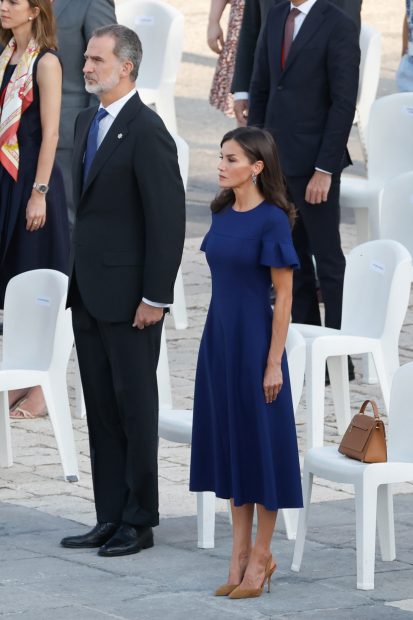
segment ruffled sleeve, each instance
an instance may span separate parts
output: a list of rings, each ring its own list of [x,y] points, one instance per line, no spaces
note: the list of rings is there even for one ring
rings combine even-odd
[[[299,260],[293,244],[290,226],[287,215],[280,209],[274,206],[274,216],[265,231],[261,243],[260,264],[266,266],[277,268],[291,267],[295,269],[300,267]]]

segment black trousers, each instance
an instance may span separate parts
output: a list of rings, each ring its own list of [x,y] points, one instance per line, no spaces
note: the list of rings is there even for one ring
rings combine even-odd
[[[158,398],[156,372],[160,348],[162,321],[141,330],[132,327],[132,323],[112,323],[99,321],[90,315],[83,303],[76,285],[72,282],[72,307],[73,325],[87,414],[93,482],[97,517],[98,522],[126,523],[142,526],[155,526],[159,524],[157,455],[158,445]]]
[[[316,287],[316,276],[312,256],[315,258],[318,279],[325,308],[325,326],[340,329],[341,321],[343,286],[345,266],[345,259],[342,249],[339,229],[340,219],[339,197],[340,185],[340,174],[332,176],[332,182],[327,201],[317,205],[312,205],[305,201],[305,190],[311,177],[286,177],[290,200],[295,204],[298,215],[293,231],[293,240],[301,265],[301,269],[294,272],[292,317],[293,322],[306,324],[321,325],[321,320]]]

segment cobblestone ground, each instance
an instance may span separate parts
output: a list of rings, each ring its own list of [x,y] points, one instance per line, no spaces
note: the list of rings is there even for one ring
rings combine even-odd
[[[209,273],[202,254],[198,250],[202,236],[207,229],[209,220],[208,204],[216,189],[217,145],[224,132],[233,126],[233,122],[211,108],[207,101],[215,60],[205,43],[205,30],[208,3],[203,0],[175,0],[170,2],[185,14],[186,24],[183,61],[177,86],[177,108],[179,132],[189,143],[191,150],[190,176],[187,199],[188,215],[187,237],[183,261],[183,271],[189,320],[189,328],[183,331],[175,331],[171,316],[167,320],[166,325],[174,404],[178,408],[191,408],[197,351],[209,301],[210,289]],[[12,422],[12,435],[14,467],[0,470],[0,500],[40,510],[50,514],[64,516],[80,522],[93,523],[95,519],[91,484],[87,430],[85,420],[73,420],[81,477],[77,484],[68,484],[63,479],[59,457],[49,418],[40,420]],[[174,444],[161,440],[159,453],[160,477],[160,510],[163,517],[191,515],[196,513],[196,497],[188,492],[189,446]],[[394,75],[399,56],[403,1],[389,3],[385,0],[364,0],[363,19],[380,30],[383,36],[383,55],[380,96],[394,92]],[[377,385],[366,385],[361,382],[361,360],[356,358],[356,382],[351,385],[351,400],[354,413],[366,397],[374,397],[383,405]],[[314,501],[337,499],[348,499],[351,495],[350,488],[318,480],[314,490]],[[400,340],[401,363],[412,360],[413,312],[412,296]],[[330,390],[326,390],[326,441],[333,444],[338,441]],[[343,245],[347,253],[355,244],[355,231],[351,212],[343,215],[342,235]],[[349,147],[355,163],[353,174],[363,174],[364,169],[356,132],[354,130]],[[297,415],[297,426],[301,455],[304,449],[306,412],[304,393]],[[72,361],[68,372],[70,403],[74,405],[74,371]],[[398,492],[411,493],[413,489],[411,483],[398,486]],[[217,510],[225,509],[225,502],[217,502]]]

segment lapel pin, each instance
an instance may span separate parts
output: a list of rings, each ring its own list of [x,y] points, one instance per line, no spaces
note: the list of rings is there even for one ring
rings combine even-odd
[[[123,138],[123,134],[121,133],[120,132],[117,136],[118,139],[122,139]]]

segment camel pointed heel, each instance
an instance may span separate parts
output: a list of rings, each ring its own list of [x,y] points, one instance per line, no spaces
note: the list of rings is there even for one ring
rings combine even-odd
[[[264,590],[265,583],[267,582],[267,588],[270,593],[270,588],[271,578],[277,567],[277,563],[272,564],[272,556],[270,556],[267,562],[265,569],[264,577],[262,582],[261,587],[253,589],[245,589],[237,587],[228,595],[230,599],[234,599],[255,598],[261,596]]]
[[[214,593],[214,596],[227,596],[231,594],[238,586],[240,584],[236,585],[224,584],[220,586],[219,586]]]

